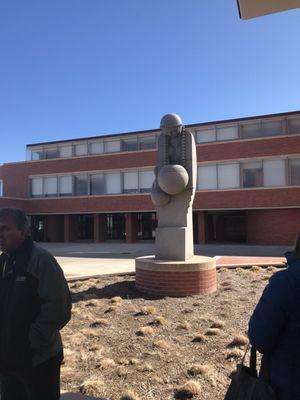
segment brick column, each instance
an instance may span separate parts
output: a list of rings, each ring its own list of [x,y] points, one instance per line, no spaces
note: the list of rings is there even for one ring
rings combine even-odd
[[[106,239],[106,215],[104,214],[94,214],[94,242],[104,242]]]
[[[138,224],[137,213],[128,213],[125,215],[126,233],[126,242],[128,243],[132,243],[137,241],[138,237]]]
[[[78,230],[78,220],[77,215],[64,215],[64,242],[70,242],[75,241],[77,240]]]
[[[63,227],[64,221],[64,217],[61,215],[47,215],[45,218],[45,235],[46,241],[51,242],[62,242],[63,240],[63,234],[64,230]]]
[[[205,215],[204,211],[198,211],[196,212],[197,218],[196,217],[197,225],[198,235],[198,239],[197,243],[200,244],[205,244],[207,239],[206,236],[205,216]]]

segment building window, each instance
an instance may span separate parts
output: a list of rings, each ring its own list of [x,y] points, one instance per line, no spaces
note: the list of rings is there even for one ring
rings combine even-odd
[[[59,179],[59,195],[62,196],[72,196],[73,192],[73,177],[71,176],[60,176]]]
[[[264,160],[263,163],[263,178],[264,186],[266,187],[279,186],[283,186],[287,183],[286,182],[285,159],[274,159],[272,160]]]
[[[124,172],[123,177],[124,182],[123,187],[123,192],[126,193],[134,193],[138,192],[138,172]]]
[[[82,143],[80,144],[76,144],[75,147],[75,156],[82,156],[87,155],[87,143]]]
[[[300,119],[299,117],[297,118],[293,118],[288,120],[288,132],[292,134],[300,134]]]
[[[43,195],[43,179],[42,177],[40,178],[32,178],[31,181],[31,196],[34,197],[42,197]]]
[[[0,195],[2,198],[3,194],[3,180],[0,180]]]
[[[106,193],[109,194],[116,194],[121,193],[121,176],[120,172],[116,173],[109,173],[105,174],[106,186]]]
[[[31,160],[42,160],[44,157],[44,153],[42,148],[38,149],[31,150]]]
[[[135,137],[136,138],[122,139],[121,141],[122,147],[122,151],[136,151],[138,148],[137,142],[137,138]]]
[[[74,194],[77,196],[84,196],[88,195],[88,177],[85,175],[79,175],[74,177]]]
[[[104,146],[103,142],[93,142],[89,143],[89,153],[92,154],[100,154],[104,152]]]
[[[210,189],[217,189],[217,166],[215,165],[208,165],[206,166],[199,166],[198,169],[198,175],[197,179],[198,187],[199,190]]]
[[[238,139],[238,127],[237,125],[235,126],[217,127],[217,139],[218,141],[222,141]]]
[[[272,136],[282,135],[283,133],[282,122],[283,124],[282,120],[276,120],[274,121],[268,121],[266,122],[262,121],[261,126],[261,136],[265,137]]]
[[[197,143],[205,143],[209,142],[216,141],[216,132],[215,128],[210,128],[206,129],[196,130],[196,139]]]
[[[294,185],[300,185],[300,159],[291,159],[290,162],[290,168],[291,184]]]
[[[263,175],[262,162],[260,161],[256,161],[254,162],[250,162],[242,163],[243,188],[244,187],[262,187],[263,185]]]
[[[151,192],[152,185],[154,181],[154,174],[153,170],[149,171],[139,171],[139,188],[140,192],[146,193],[147,192]]]
[[[90,184],[91,188],[90,191],[91,195],[100,195],[105,194],[105,178],[103,173],[99,173],[101,174],[97,174],[91,175],[90,180]]]
[[[141,240],[154,240],[155,238],[155,230],[157,226],[156,214],[154,213],[138,213],[138,239]]]
[[[115,213],[113,214],[107,214],[107,239],[110,240],[124,240],[126,235],[125,234],[125,214]]]
[[[66,145],[68,146],[63,146],[59,147],[59,157],[61,158],[65,158],[72,157],[73,153],[72,149],[72,145]]]
[[[245,139],[257,138],[262,136],[261,131],[261,124],[259,123],[253,123],[251,124],[246,124],[241,126],[241,136],[244,140]]]
[[[53,177],[44,177],[44,193],[46,197],[52,197],[57,195],[57,177],[55,176]]]
[[[113,140],[115,141],[111,141],[105,142],[105,152],[108,153],[115,152],[119,152],[121,149],[120,140]]]
[[[44,158],[47,159],[51,159],[58,158],[59,154],[58,156],[58,151],[57,147],[52,147],[54,148],[45,148],[44,151]]]
[[[156,136],[142,136],[144,137],[139,137],[139,149],[142,150],[155,149],[156,147]]]
[[[225,189],[236,188],[240,187],[240,181],[239,166],[238,162],[233,164],[219,164],[217,168],[218,170],[218,188],[221,189]]]

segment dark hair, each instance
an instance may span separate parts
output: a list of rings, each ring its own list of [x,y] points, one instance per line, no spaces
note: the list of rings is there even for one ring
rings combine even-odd
[[[14,208],[0,208],[0,220],[2,220],[10,216],[13,220],[15,225],[19,230],[23,230],[27,236],[31,235],[30,234],[30,228],[28,219],[26,215],[22,210]]]
[[[293,253],[295,256],[300,258],[300,232],[299,232],[296,238]]]

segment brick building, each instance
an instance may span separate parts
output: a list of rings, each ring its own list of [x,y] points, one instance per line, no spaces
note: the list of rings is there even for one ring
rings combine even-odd
[[[129,242],[154,239],[156,221],[154,208],[149,194],[153,180],[153,168],[155,164],[158,130],[143,131],[27,145],[27,160],[23,162],[9,163],[0,166],[0,207],[9,206],[22,208],[30,217],[33,237],[40,241],[69,241],[86,240],[98,242],[109,240],[125,240]],[[235,243],[291,245],[300,227],[300,111],[188,125],[195,136],[197,146],[198,178],[197,191],[194,202],[194,239],[196,243]]]

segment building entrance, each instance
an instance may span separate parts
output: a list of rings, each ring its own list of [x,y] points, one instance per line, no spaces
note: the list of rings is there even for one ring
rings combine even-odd
[[[78,240],[93,240],[94,236],[94,219],[93,215],[88,214],[84,214],[82,215],[78,215]]]
[[[125,214],[117,213],[113,213],[115,214],[107,214],[107,239],[110,240],[125,240]]]
[[[206,217],[206,221],[207,241],[210,243],[214,242],[219,243],[246,243],[246,211],[217,211],[215,212],[207,212]]]
[[[33,240],[37,242],[40,242],[45,241],[45,216],[32,216],[30,217],[31,235]]]
[[[138,239],[141,240],[154,240],[155,238],[155,230],[157,225],[156,214],[157,213],[152,213],[148,212],[150,213],[138,213]]]

